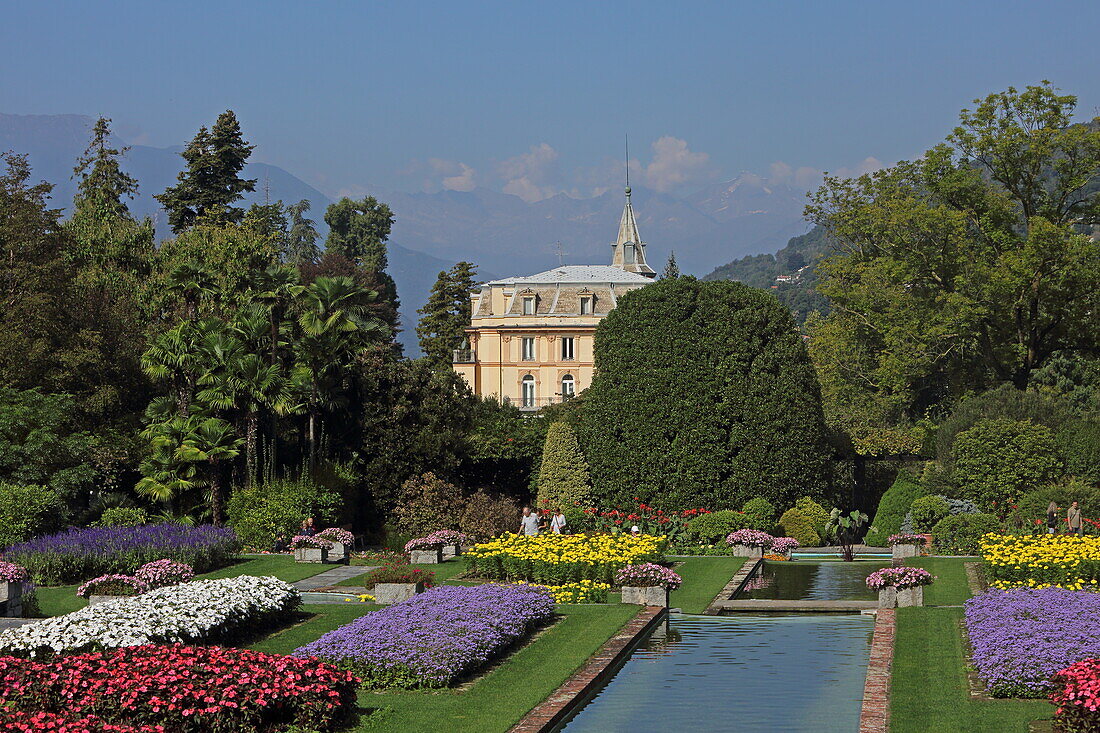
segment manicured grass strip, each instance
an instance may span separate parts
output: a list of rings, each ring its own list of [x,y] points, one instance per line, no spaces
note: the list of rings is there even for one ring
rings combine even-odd
[[[335,565],[316,563],[297,563],[291,555],[265,555],[265,556],[241,558],[240,562],[196,577],[201,578],[223,578],[243,575],[264,576],[274,576],[286,582],[291,583],[307,578],[333,568]]]
[[[276,654],[289,654],[295,649],[315,640],[327,632],[351,622],[368,612],[382,608],[382,606],[355,602],[340,604],[308,604],[301,607],[302,613],[310,615],[301,622],[275,632],[249,646],[253,650]]]
[[[924,604],[929,605],[961,605],[971,596],[964,563],[974,558],[954,558],[920,557],[910,559],[909,565],[924,568],[937,577],[933,584],[924,588]]]
[[[683,578],[683,583],[680,589],[672,592],[670,596],[670,606],[681,608],[684,613],[697,614],[702,613],[743,564],[746,558],[730,557],[711,557],[701,556],[681,560],[683,564],[674,568]]]
[[[436,584],[443,584],[466,569],[466,562],[460,558],[437,564],[411,564],[409,568],[435,572]],[[365,574],[341,581],[336,585],[362,587]]]
[[[41,615],[48,617],[58,616],[84,608],[87,604],[86,599],[76,596],[78,585],[69,585],[65,586],[37,587],[36,592],[40,608]]]
[[[560,606],[559,611],[565,614],[564,618],[464,691],[361,693],[359,700],[362,707],[384,709],[365,717],[359,730],[375,733],[437,733],[444,729],[450,733],[503,733],[552,692],[628,620],[638,612],[637,606]]]
[[[963,613],[962,609],[898,608],[896,645],[891,680],[891,733],[925,733],[930,730],[939,733],[1026,733],[1031,720],[1050,718],[1054,709],[1048,702],[1029,700],[972,700],[969,695],[965,671],[966,659],[959,626]]]

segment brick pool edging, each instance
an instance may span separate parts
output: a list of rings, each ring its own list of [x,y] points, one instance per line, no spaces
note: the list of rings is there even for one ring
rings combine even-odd
[[[875,614],[875,625],[872,640],[860,717],[860,733],[885,733],[889,730],[890,708],[890,680],[896,633],[896,611],[892,609],[878,609]]]
[[[720,603],[732,599],[762,566],[764,562],[763,558],[753,559],[749,558],[736,572],[731,579],[715,597],[704,611],[704,615],[719,615],[721,611]]]
[[[508,733],[547,733],[571,714],[585,701],[589,694],[609,679],[617,670],[618,664],[629,655],[649,631],[667,618],[669,610],[664,607],[648,606],[643,608],[614,635],[573,674],[543,701],[526,714],[517,724],[510,729]]]

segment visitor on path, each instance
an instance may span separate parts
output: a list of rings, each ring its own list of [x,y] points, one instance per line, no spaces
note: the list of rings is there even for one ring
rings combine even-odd
[[[1070,532],[1076,535],[1083,535],[1081,513],[1078,501],[1074,500],[1071,504],[1067,511],[1067,520]]]
[[[560,534],[568,534],[567,521],[565,516],[560,508],[556,508],[550,522],[550,528],[553,533]]]
[[[312,517],[310,517],[302,521],[299,534],[303,536],[314,536],[316,533],[316,529],[314,525],[314,521]]]
[[[633,525],[630,531],[632,536],[636,536],[634,537],[640,536],[641,532],[640,527],[636,525]]]
[[[1048,506],[1047,513],[1047,520],[1048,534],[1056,534],[1058,525],[1058,518],[1059,508],[1055,502],[1051,501]]]
[[[539,517],[532,512],[531,507],[523,507],[520,526],[520,534],[530,536],[535,536],[539,534]]]

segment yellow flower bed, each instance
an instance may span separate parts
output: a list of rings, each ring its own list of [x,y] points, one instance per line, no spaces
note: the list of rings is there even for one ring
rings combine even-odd
[[[980,542],[980,552],[986,564],[986,572],[991,586],[1004,589],[1018,587],[1045,588],[1055,586],[1073,590],[1100,590],[1100,537],[1089,536],[1057,535],[1018,536],[994,534],[986,534]]]
[[[662,560],[667,538],[661,536],[641,535],[637,537],[622,534],[572,535],[547,534],[534,536],[507,534],[499,538],[473,547],[464,554],[468,561],[470,570],[477,576],[505,580],[526,580],[548,585],[560,585],[588,580],[611,584],[615,571],[628,565]]]
[[[584,580],[560,585],[538,585],[548,589],[552,594],[556,603],[561,604],[577,604],[606,603],[608,593],[611,588],[610,584],[589,580]],[[526,581],[519,581],[519,584],[527,585]]]

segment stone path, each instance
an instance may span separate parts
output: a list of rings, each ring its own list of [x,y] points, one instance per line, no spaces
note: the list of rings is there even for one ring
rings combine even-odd
[[[329,570],[293,583],[292,585],[301,591],[311,591],[321,588],[325,588],[337,585],[341,581],[362,575],[373,570],[378,566],[338,565]]]
[[[0,630],[14,628],[34,623],[35,623],[44,619],[32,618],[16,618],[2,617],[0,620]]]

